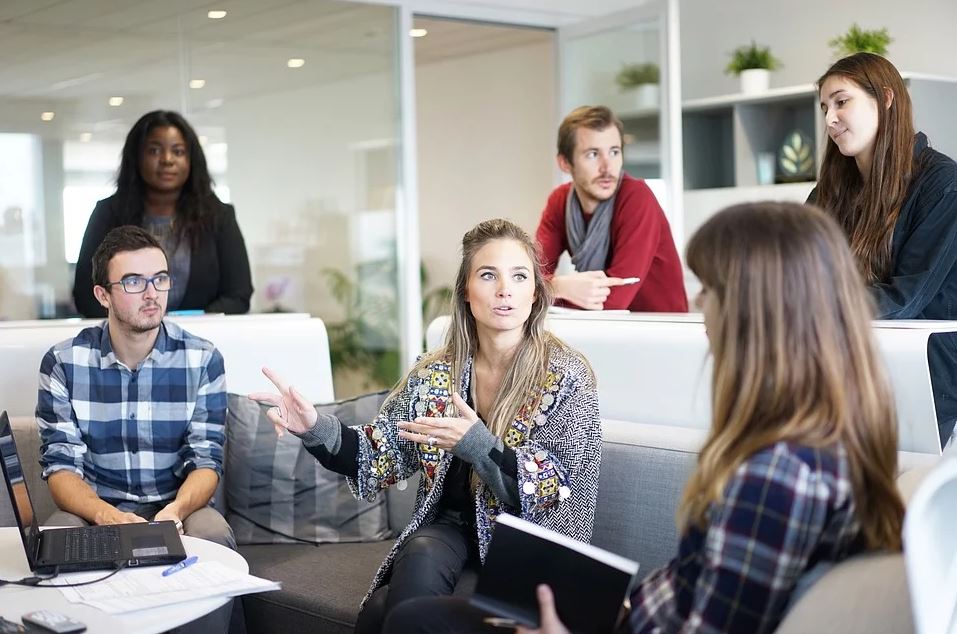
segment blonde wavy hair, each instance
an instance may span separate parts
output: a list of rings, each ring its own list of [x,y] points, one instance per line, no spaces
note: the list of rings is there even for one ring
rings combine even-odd
[[[565,344],[545,329],[545,319],[553,298],[551,287],[543,276],[542,269],[535,244],[526,232],[512,222],[502,219],[494,219],[481,222],[465,234],[462,241],[462,258],[456,278],[451,305],[451,321],[444,345],[421,359],[412,369],[412,373],[441,359],[450,363],[454,389],[469,358],[478,350],[479,344],[475,319],[467,301],[467,287],[476,253],[488,243],[497,240],[511,240],[522,246],[532,263],[535,289],[534,302],[528,319],[524,325],[524,335],[510,367],[504,377],[491,410],[486,413],[486,425],[493,434],[502,437],[516,417],[518,411],[544,382],[551,349],[556,346],[565,348]],[[537,407],[537,401],[531,405]]]
[[[687,251],[687,263],[718,303],[716,324],[708,325],[714,362],[712,427],[681,501],[677,520],[683,531],[691,525],[705,527],[708,506],[720,499],[732,474],[749,456],[782,440],[818,447],[843,445],[847,453],[857,515],[868,548],[900,550],[903,506],[894,482],[897,468],[897,424],[889,384],[875,350],[870,324],[873,308],[854,259],[838,224],[817,208],[791,203],[755,203],[732,206],[709,219],[690,240]]]

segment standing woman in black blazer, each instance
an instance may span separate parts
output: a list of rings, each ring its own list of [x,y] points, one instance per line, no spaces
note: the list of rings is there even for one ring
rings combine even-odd
[[[205,157],[195,131],[180,114],[170,111],[152,111],[140,118],[127,135],[117,178],[117,189],[114,195],[98,202],[90,218],[82,243],[77,264],[73,294],[77,310],[86,317],[102,317],[106,314],[93,295],[92,256],[104,236],[113,228],[124,225],[141,226],[155,236],[166,250],[173,282],[169,297],[169,310],[195,309],[232,314],[248,312],[253,290],[247,253],[233,206],[221,202],[212,190]]]

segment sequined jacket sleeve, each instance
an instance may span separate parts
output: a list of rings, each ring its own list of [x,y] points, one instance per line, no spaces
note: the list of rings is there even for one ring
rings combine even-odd
[[[412,420],[411,410],[414,392],[421,380],[413,371],[406,379],[405,387],[388,398],[373,421],[368,424],[352,427],[357,434],[358,445],[357,454],[357,472],[355,476],[347,475],[347,481],[353,493],[359,498],[374,501],[379,491],[413,476],[421,467],[415,443],[398,438],[398,422]]]
[[[540,525],[586,542],[591,539],[597,497],[601,455],[601,428],[597,389],[592,372],[580,357],[570,354],[565,363],[551,366],[537,411],[531,413],[528,432],[523,434],[519,424],[514,425],[505,435],[505,444],[514,450],[517,463],[518,484],[521,508],[505,510]]]

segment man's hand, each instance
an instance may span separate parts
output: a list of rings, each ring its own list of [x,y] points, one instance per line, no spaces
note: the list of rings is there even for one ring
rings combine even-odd
[[[174,501],[162,509],[154,516],[153,521],[172,521],[174,522],[179,533],[183,534],[183,529],[182,514]]]
[[[588,310],[601,310],[610,292],[610,287],[619,286],[625,281],[621,278],[613,277],[607,277],[603,271],[588,271],[554,276],[551,281],[556,298],[565,300],[581,308]]]
[[[97,525],[108,525],[146,522],[147,520],[133,513],[125,512],[119,510],[114,507],[110,506],[96,512],[93,523]]]
[[[516,628],[516,634],[570,634],[569,631],[559,618],[555,607],[554,596],[549,586],[542,584],[538,586],[536,591],[540,609],[540,627],[536,630],[532,630],[522,627]]]

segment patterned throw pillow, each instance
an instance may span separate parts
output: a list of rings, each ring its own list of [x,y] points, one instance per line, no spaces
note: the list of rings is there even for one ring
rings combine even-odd
[[[226,433],[226,481],[227,519],[239,544],[349,542],[377,541],[391,537],[385,496],[379,496],[375,503],[356,500],[349,489],[344,477],[323,467],[302,445],[299,439],[288,433],[277,439],[273,426],[265,416],[266,407],[249,400],[245,395],[229,394]],[[332,414],[347,426],[366,423],[374,418],[388,392],[378,392],[343,401],[315,406],[320,412]]]

